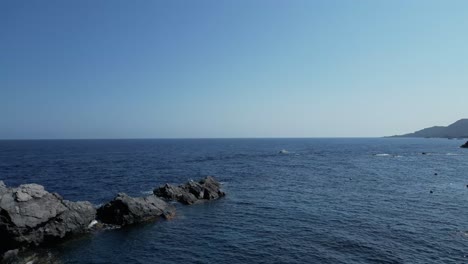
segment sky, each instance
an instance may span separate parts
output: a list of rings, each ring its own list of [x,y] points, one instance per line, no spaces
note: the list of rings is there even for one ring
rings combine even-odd
[[[46,0],[0,0],[0,139],[115,138],[336,137],[370,137],[400,134],[435,125],[446,125],[468,116],[468,1],[394,0],[315,0],[222,0],[172,1],[140,0],[134,1],[102,0],[58,1]]]

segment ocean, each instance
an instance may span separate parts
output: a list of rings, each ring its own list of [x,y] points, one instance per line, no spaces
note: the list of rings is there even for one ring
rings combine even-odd
[[[181,183],[211,175],[221,181],[227,196],[219,200],[191,206],[177,205],[177,215],[173,220],[153,222],[125,228],[100,232],[64,242],[50,249],[64,263],[354,263],[468,263],[468,149],[460,149],[462,140],[385,138],[339,139],[166,139],[116,140],[42,140],[0,141],[0,179],[10,186],[28,183],[38,183],[72,201],[87,200],[98,206],[122,192],[135,196],[147,195],[156,187],[165,183]]]

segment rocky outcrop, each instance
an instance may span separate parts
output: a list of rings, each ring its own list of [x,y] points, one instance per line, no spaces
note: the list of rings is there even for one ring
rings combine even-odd
[[[153,195],[135,198],[120,192],[113,200],[102,206],[97,211],[97,219],[106,224],[124,226],[146,221],[151,220],[155,220],[159,218],[163,218],[167,219],[173,217],[175,213],[175,208],[159,198]]]
[[[175,207],[160,198],[176,200],[186,204],[192,204],[205,200],[217,199],[225,195],[220,188],[220,182],[209,176],[198,182],[190,181],[185,184],[177,186],[167,184],[154,190],[154,195],[142,197],[131,197],[123,193],[118,194],[113,200],[105,204],[96,210],[90,202],[73,202],[63,199],[59,194],[47,192],[43,186],[35,184],[25,184],[15,188],[9,188],[0,180],[0,262],[12,263],[21,262],[25,259],[43,259],[42,255],[34,253],[28,255],[28,247],[37,246],[51,242],[55,242],[70,235],[86,233],[91,230],[121,227],[151,220],[164,219],[171,219],[175,214]],[[48,259],[45,263],[53,262]]]
[[[214,178],[208,175],[207,177],[198,182],[190,181],[183,185],[175,186],[170,184],[166,184],[157,188],[153,191],[154,195],[169,200],[175,200],[185,204],[189,205],[200,202],[204,200],[213,200],[225,196],[225,193],[221,189],[221,184]]]
[[[468,140],[466,143],[459,147],[464,148],[468,148]]]
[[[0,253],[12,249],[31,246],[35,246],[60,239],[72,234],[82,233],[86,231],[90,222],[95,219],[96,210],[90,202],[72,202],[65,200],[59,195],[55,193],[50,193],[45,190],[43,186],[35,184],[29,184],[21,185],[16,188],[7,188],[3,182],[0,183]]]

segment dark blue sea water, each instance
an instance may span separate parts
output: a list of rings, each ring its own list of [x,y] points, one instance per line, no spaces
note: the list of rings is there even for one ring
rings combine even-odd
[[[213,174],[222,182],[227,195],[224,199],[195,206],[178,206],[178,216],[172,221],[161,221],[123,229],[102,232],[63,243],[52,250],[66,263],[410,263],[468,263],[468,150],[458,148],[463,142],[459,140],[431,139],[199,139],[195,140],[98,140],[0,141],[0,179],[11,185],[35,182],[43,185],[50,191],[60,192],[68,200],[88,200],[97,205],[113,198],[119,191],[138,196],[150,193],[153,188],[166,182],[179,183]],[[285,148],[290,154],[277,154]]]

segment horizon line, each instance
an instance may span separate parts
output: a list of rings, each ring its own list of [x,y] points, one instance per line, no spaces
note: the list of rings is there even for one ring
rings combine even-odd
[[[389,138],[416,138],[414,137],[405,137],[383,136],[364,136],[360,137],[346,136],[341,137],[172,137],[136,138],[10,138],[0,138],[0,141],[45,141],[76,140],[112,140],[204,140],[227,139],[366,139]]]
[[[122,137],[124,138],[10,138],[0,138],[0,141],[24,141],[57,140],[119,140],[194,140],[201,139],[199,140],[214,139],[354,139],[387,138],[392,138],[392,136],[335,136],[337,137],[332,136],[330,137],[318,136],[316,137],[156,137],[128,138]]]

